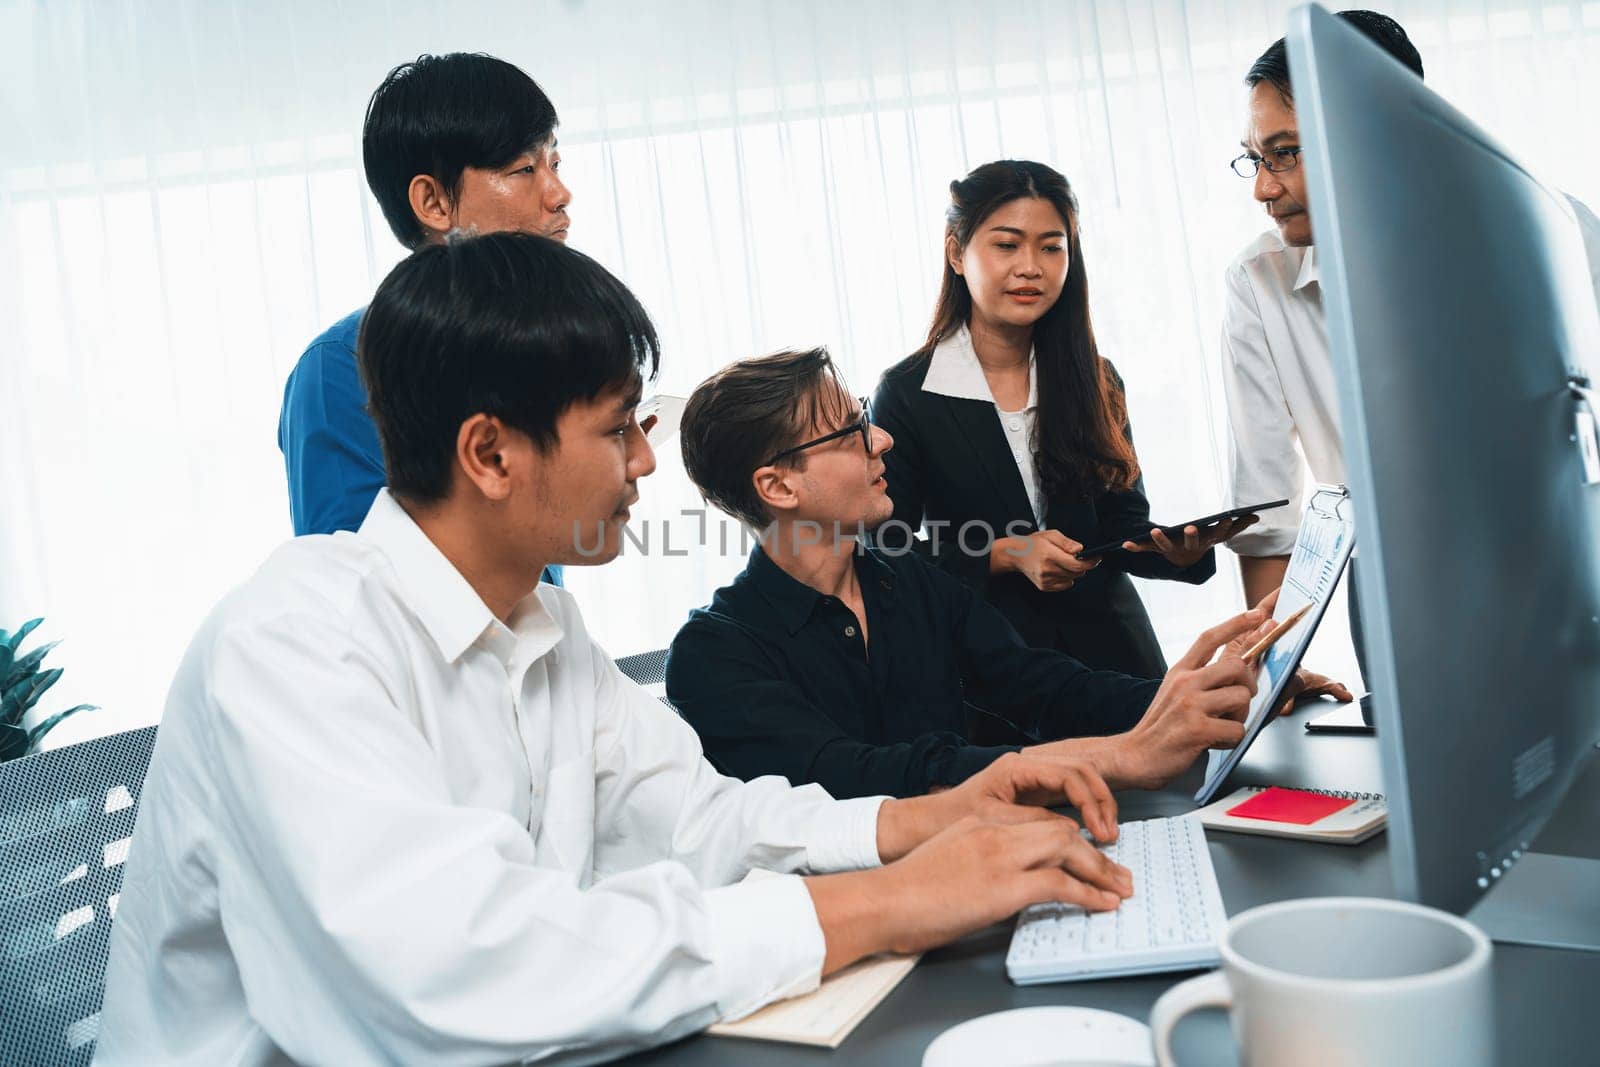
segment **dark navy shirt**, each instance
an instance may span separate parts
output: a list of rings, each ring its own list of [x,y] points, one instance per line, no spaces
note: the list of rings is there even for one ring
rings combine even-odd
[[[969,777],[1018,744],[973,744],[974,723],[997,719],[1020,742],[1121,733],[1140,720],[1160,682],[1092,670],[1061,652],[1027,647],[1002,614],[955,578],[916,556],[864,549],[854,558],[868,622],[868,645],[850,608],[788,576],[758,546],[734,583],[717,591],[710,606],[694,611],[671,645],[666,671],[667,696],[699,733],[707,756],[723,772],[746,779],[777,773],[795,784],[818,782],[837,798],[877,795],[913,796]]]
[[[285,387],[278,438],[286,465],[293,529],[296,536],[358,529],[387,478],[378,432],[367,411],[367,396],[356,361],[356,347],[364,308],[338,321],[310,344],[291,374]],[[561,568],[552,566],[545,570],[544,581],[561,584]]]

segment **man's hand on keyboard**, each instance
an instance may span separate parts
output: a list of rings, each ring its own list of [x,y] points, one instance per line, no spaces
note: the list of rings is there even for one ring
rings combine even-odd
[[[1008,754],[957,786],[934,795],[884,801],[878,812],[878,845],[884,868],[809,877],[805,881],[825,937],[824,975],[879,951],[915,952],[934,947],[1010,916],[1032,903],[1071,903],[1096,912],[1113,909],[1133,891],[1132,875],[1082,836],[1078,822],[1040,806],[1069,803],[1077,807],[1097,839],[1108,842],[1117,839],[1116,806],[1107,784],[1092,767],[1078,761]]]
[[[1051,818],[1044,806],[1070,804],[1081,813],[1083,825],[1101,842],[1113,842],[1117,836],[1117,806],[1109,786],[1094,767],[1087,761],[1039,758],[1010,753],[944,794],[953,802],[961,804],[961,814],[971,814],[990,822],[1034,821]]]
[[[1020,823],[994,823],[970,816],[949,827],[879,873],[885,880],[884,919],[889,926],[889,948],[899,952],[918,953],[1010,917],[1027,905],[1049,901],[1076,904],[1090,911],[1114,910],[1134,889],[1128,870],[1110,860],[1080,833],[1075,821],[1059,816]]]
[[[1259,629],[1269,619],[1258,609],[1252,609],[1203,632],[1184,656],[1169,670],[1141,721],[1131,731],[1106,741],[1107,757],[1101,765],[1113,787],[1159,788],[1182,773],[1208,748],[1232,748],[1243,738],[1243,723],[1256,688],[1256,672],[1232,652],[1216,656],[1219,650]]]
[[[1108,785],[1091,763],[1080,759],[1046,758],[1009,753],[959,784],[927,796],[887,801],[880,809],[878,821],[878,847],[881,860],[892,863],[963,817],[974,816],[988,822],[1014,823],[1060,819],[1045,806],[1069,804],[1078,809],[1085,825],[1099,842],[1112,842],[1117,836],[1117,807]]]

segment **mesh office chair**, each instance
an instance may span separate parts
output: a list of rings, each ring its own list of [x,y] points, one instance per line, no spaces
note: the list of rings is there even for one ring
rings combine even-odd
[[[669,708],[676,710],[665,694],[665,668],[668,650],[662,649],[617,658],[614,662],[624,675],[647,690]]]
[[[140,794],[157,732],[153,726],[0,764],[0,1063],[47,1067],[88,1064],[94,1056],[109,935]]]
[[[614,661],[623,674],[638,684],[647,688],[664,685],[667,650],[661,649],[622,657]]]

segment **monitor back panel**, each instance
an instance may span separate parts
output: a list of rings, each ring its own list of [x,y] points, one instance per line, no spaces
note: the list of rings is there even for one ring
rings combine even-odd
[[[1565,198],[1541,184],[1497,143],[1371,42],[1318,7],[1295,10],[1288,42],[1300,133],[1357,523],[1357,575],[1391,816],[1391,844],[1398,890],[1409,898],[1464,912],[1494,880],[1496,869],[1531,840],[1564,793],[1576,765],[1600,735],[1600,487],[1585,486],[1573,431],[1579,408],[1566,386],[1567,373],[1600,361],[1600,326],[1580,234]]]

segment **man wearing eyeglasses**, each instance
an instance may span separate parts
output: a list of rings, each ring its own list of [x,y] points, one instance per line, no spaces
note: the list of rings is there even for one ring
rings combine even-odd
[[[1307,200],[1307,187],[1284,41],[1280,38],[1259,57],[1245,78],[1249,96],[1244,152],[1231,162],[1235,173],[1253,181],[1253,195],[1271,218],[1275,229],[1262,234],[1237,257],[1226,272],[1223,320],[1223,375],[1233,435],[1232,482],[1235,500],[1251,501],[1290,498],[1293,506],[1264,514],[1262,522],[1231,539],[1228,545],[1239,554],[1246,602],[1253,603],[1281,584],[1297,534],[1303,479],[1296,440],[1317,482],[1344,483],[1345,475],[1335,389]],[[1422,60],[1397,22],[1373,12],[1347,11],[1339,14],[1422,78]]]
[[[1113,788],[1158,787],[1185,771],[1207,748],[1235,745],[1256,682],[1232,645],[1212,664],[1213,654],[1266,616],[1248,612],[1212,629],[1158,682],[1089,668],[1061,652],[1027,647],[1002,614],[960,582],[910,551],[911,530],[895,531],[882,460],[894,443],[843,386],[825,349],[782,353],[732,364],[698,387],[686,406],[680,430],[685,467],[706,499],[761,534],[744,571],[688,620],[671,645],[666,674],[667,696],[700,735],[705,753],[722,772],[746,779],[777,773],[795,784],[816,782],[835,797],[916,796],[961,783],[1010,751],[1087,761]],[[986,553],[999,532],[971,528],[953,532],[959,546]],[[984,731],[997,743],[977,743]]]
[[[1229,546],[1239,555],[1246,603],[1256,603],[1282,583],[1296,538],[1304,482],[1296,441],[1316,482],[1342,483],[1346,480],[1338,408],[1307,197],[1307,184],[1284,40],[1279,39],[1258,58],[1244,80],[1249,90],[1244,153],[1231,161],[1234,172],[1253,182],[1253,195],[1271,217],[1275,229],[1262,234],[1237,257],[1226,272],[1222,346],[1224,383],[1233,435],[1231,474],[1236,504],[1289,497],[1293,506],[1264,514],[1263,521],[1230,539]],[[1353,10],[1338,14],[1421,78],[1424,65],[1404,30],[1394,19],[1376,12]],[[1582,204],[1572,201],[1583,228],[1597,295],[1600,291],[1600,223]],[[1352,602],[1351,618],[1356,654],[1362,656],[1358,613]]]

